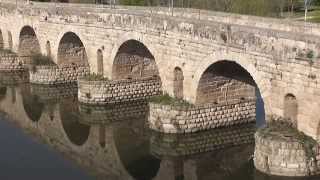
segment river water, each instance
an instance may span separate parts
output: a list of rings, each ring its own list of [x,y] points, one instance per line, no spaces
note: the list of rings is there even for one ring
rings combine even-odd
[[[0,179],[9,180],[34,179],[87,180],[91,179],[122,180],[266,180],[293,180],[297,178],[273,177],[267,176],[255,170],[253,166],[254,134],[256,128],[254,124],[225,128],[185,135],[165,135],[149,130],[146,125],[147,103],[143,101],[119,104],[112,106],[92,107],[79,104],[76,97],[77,89],[75,85],[56,87],[47,87],[31,85],[18,82],[22,76],[10,75],[9,77],[1,76],[0,97],[0,141],[1,145],[0,152]],[[298,178],[302,180],[319,180],[320,176],[310,178]]]

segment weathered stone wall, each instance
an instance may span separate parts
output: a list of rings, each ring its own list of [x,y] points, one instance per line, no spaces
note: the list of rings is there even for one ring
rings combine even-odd
[[[1,52],[0,55],[0,71],[6,71],[10,72],[15,71],[25,71],[24,61],[16,55],[17,54],[11,53]]]
[[[79,79],[78,83],[79,89],[78,98],[80,102],[87,104],[104,104],[120,102],[140,100],[143,99],[147,99],[153,96],[159,95],[162,93],[161,84],[159,77],[147,77],[149,78],[137,79],[119,80],[97,81],[88,81],[84,79]]]
[[[80,119],[81,123],[93,125],[94,124],[108,124],[116,122],[130,120],[134,118],[138,118],[145,119],[148,113],[148,105],[147,101],[141,100],[143,101],[134,101],[123,103],[115,103],[102,106],[94,106],[82,104],[79,104],[79,110],[81,117]]]
[[[109,9],[93,5],[59,4],[37,3],[19,5],[17,10],[15,3],[9,4],[1,3],[0,27],[2,32],[12,31],[12,48],[16,53],[19,46],[19,34],[23,26],[30,25],[34,28],[40,44],[42,52],[46,49],[46,42],[50,41],[53,59],[57,62],[58,48],[60,40],[66,32],[73,32],[79,36],[85,47],[92,72],[97,72],[98,67],[96,59],[97,50],[102,49],[104,57],[104,75],[111,78],[114,59],[121,45],[125,42],[133,39],[142,43],[148,48],[155,59],[162,82],[163,91],[173,95],[174,68],[180,66],[184,75],[184,99],[194,103],[197,96],[197,88],[202,75],[209,66],[222,60],[229,60],[238,64],[248,71],[257,85],[261,92],[267,117],[284,116],[284,96],[289,93],[296,96],[299,106],[297,116],[297,128],[307,134],[319,139],[320,135],[320,121],[316,112],[320,111],[320,100],[318,77],[320,73],[318,53],[320,38],[320,25],[316,24],[258,17],[237,15],[215,12],[201,11],[200,15],[198,10],[186,9],[182,10],[176,9],[173,14],[165,9],[160,8],[126,7],[120,7],[116,9]],[[9,47],[7,33],[3,33],[5,47]]]
[[[77,84],[75,83],[71,83],[67,84],[64,84],[52,86],[42,85],[34,84],[30,84],[30,91],[32,95],[35,95],[39,97],[42,102],[55,101],[57,101],[67,97],[76,97],[77,95]]]
[[[150,139],[150,150],[152,154],[158,157],[169,157],[186,156],[194,154],[209,152],[220,149],[229,148],[233,146],[237,146],[243,144],[250,144],[254,143],[255,124],[251,123],[251,124],[236,126],[225,128],[216,129],[197,133],[181,134],[164,134],[157,132],[152,132]]]
[[[265,136],[258,132],[257,132],[255,136],[255,150],[254,161],[256,169],[265,173],[274,175],[285,176],[308,176],[318,174],[320,173],[320,161],[319,147],[315,150],[318,155],[316,160],[311,157],[306,153],[312,153],[306,151],[305,147],[300,142],[291,140],[289,141],[279,140],[279,138],[272,138],[272,136]]]
[[[256,113],[255,109],[255,101],[246,101],[237,103],[233,104],[229,104],[209,105],[197,107],[188,107],[190,106],[182,107],[178,107],[170,105],[166,105],[158,104],[150,102],[149,106],[150,110],[149,111],[148,124],[151,129],[162,132],[167,133],[187,133],[194,132],[222,127],[248,123],[251,122],[255,122]]]
[[[79,77],[82,77],[89,74],[90,72],[89,68],[87,66],[81,65],[70,65],[68,66],[61,67],[53,66],[37,66],[36,65],[35,70],[30,70],[30,82],[36,84],[52,85],[68,83],[75,83]]]

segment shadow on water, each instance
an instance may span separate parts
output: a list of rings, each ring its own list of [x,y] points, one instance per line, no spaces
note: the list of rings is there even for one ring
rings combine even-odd
[[[130,121],[125,122],[114,130],[114,139],[119,156],[124,166],[128,172],[134,179],[145,180],[152,180],[156,175],[159,169],[160,165],[160,160],[156,158],[150,154],[148,138],[147,133],[144,129],[143,119],[133,119]]]
[[[147,130],[145,122],[144,103],[121,106],[119,105],[115,108],[106,107],[90,109],[86,107],[79,106],[76,96],[57,98],[58,106],[53,106],[52,112],[59,113],[61,118],[56,121],[50,121],[49,111],[44,111],[43,108],[48,105],[47,101],[43,101],[38,96],[31,94],[29,85],[21,85],[21,92],[24,110],[31,120],[37,122],[42,118],[38,128],[31,128],[37,138],[50,145],[50,151],[46,152],[50,155],[52,148],[71,158],[73,163],[85,167],[80,171],[93,172],[97,174],[98,179],[106,179],[125,180],[122,175],[126,173],[136,180],[181,180],[185,179],[210,180],[319,180],[319,177],[303,178],[278,177],[268,176],[256,171],[253,165],[254,137],[255,127],[246,125],[223,128],[191,134],[169,135]],[[258,107],[263,107],[262,95],[258,95],[257,106],[257,123],[260,127],[264,122],[264,111],[260,111]],[[79,147],[88,142],[90,132],[96,135],[91,138],[101,138],[85,148]],[[0,87],[0,96],[8,96],[6,88]],[[23,146],[24,151],[34,151],[34,146]],[[38,156],[33,154],[25,159],[33,161]],[[10,162],[20,167],[21,159]],[[22,118],[14,121],[21,124],[26,123]],[[59,132],[66,135],[68,139],[64,141]],[[121,167],[115,163],[115,159],[120,159]],[[52,162],[43,161],[44,166]],[[115,145],[116,153],[111,149]],[[61,122],[62,126],[53,125]],[[8,135],[13,136],[8,129]],[[80,146],[76,147],[70,146],[70,144]],[[27,127],[28,123],[20,127]],[[65,172],[61,169],[60,175]],[[137,109],[137,104],[142,107]],[[29,175],[24,178],[29,180]],[[112,156],[118,157],[112,160]],[[126,172],[122,172],[123,166]],[[136,113],[140,116],[135,117]],[[50,171],[54,170],[53,166]],[[120,115],[129,114],[126,116]]]
[[[39,121],[44,109],[45,104],[39,100],[41,99],[36,95],[31,93],[31,89],[30,84],[23,84],[19,87],[21,87],[22,98],[23,102],[23,106],[26,113],[29,119],[30,119],[34,122],[38,122]]]
[[[59,108],[62,125],[65,132],[71,142],[76,145],[80,146],[84,144],[88,139],[90,131],[90,126],[88,125],[82,124],[78,121],[80,120],[78,106],[78,100],[73,97],[69,98],[60,101]]]

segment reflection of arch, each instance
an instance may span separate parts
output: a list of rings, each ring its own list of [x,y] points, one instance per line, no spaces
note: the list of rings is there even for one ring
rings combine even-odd
[[[19,44],[18,55],[25,58],[29,61],[31,62],[29,58],[33,55],[35,54],[39,54],[41,53],[39,41],[38,40],[35,32],[33,28],[29,26],[24,26],[21,31],[19,37]]]
[[[183,97],[183,83],[184,79],[183,72],[181,69],[182,68],[176,67],[174,70],[174,80],[173,84],[174,90],[174,96],[177,98],[182,99]]]
[[[24,109],[27,115],[33,122],[37,122],[39,121],[41,116],[44,109],[44,105],[41,101],[40,103],[40,98],[36,95],[34,95],[31,93],[30,86],[29,84],[26,84],[22,86],[22,92],[21,90]]]
[[[8,36],[8,46],[10,47],[7,47],[11,50],[12,50],[13,44],[12,35],[10,31],[7,32]]]
[[[100,146],[104,148],[106,144],[106,127],[102,125],[99,127],[99,142]]]
[[[133,119],[133,120],[114,130],[114,140],[118,154],[122,163],[130,175],[135,179],[139,179],[144,180],[153,179],[156,175],[160,166],[160,161],[151,155],[149,149],[149,144],[148,140],[143,137],[143,121],[139,121],[139,119]],[[129,124],[133,122],[135,124]],[[147,168],[150,171],[146,171]]]
[[[62,101],[61,100],[60,107],[60,115],[62,123],[63,128],[70,141],[74,144],[80,146],[84,144],[88,139],[90,131],[90,126],[79,123],[79,119],[78,102],[75,98],[69,98]]]
[[[51,48],[50,41],[47,41],[46,44],[46,52],[48,57],[51,57]]]
[[[7,91],[7,87],[3,86],[1,87],[0,88],[0,101],[1,101],[5,98]]]
[[[103,54],[101,49],[100,48],[97,52],[97,72],[99,75],[103,75],[104,73],[104,69],[103,65],[104,67],[103,58]]]
[[[71,32],[66,32],[63,36],[59,43],[58,52],[58,65],[75,64],[88,65],[88,59],[86,51],[84,45],[81,40],[75,33]]]
[[[283,117],[284,115],[285,120],[289,121],[294,127],[297,127],[297,123],[298,107],[298,103],[296,97],[292,94],[287,94],[284,99],[284,112]]]
[[[264,114],[264,103],[261,103],[261,98],[259,89],[255,81],[249,72],[244,68],[236,62],[225,60],[221,60],[223,61],[218,61],[210,65],[206,69],[199,78],[196,97],[196,103],[199,104],[214,103],[212,104],[229,103],[235,103],[240,102],[244,100],[256,100],[262,106],[258,108],[257,112],[260,112],[260,109],[263,109],[261,114]]]
[[[128,40],[122,44],[119,48],[117,53],[115,57],[112,69],[112,75],[113,79],[139,78],[155,76],[159,76],[158,69],[154,57],[146,46],[142,43],[138,41],[134,40]]]
[[[2,31],[0,29],[0,49],[3,49],[4,47],[4,43]]]

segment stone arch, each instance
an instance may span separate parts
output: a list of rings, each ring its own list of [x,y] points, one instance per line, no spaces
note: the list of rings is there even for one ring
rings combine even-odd
[[[233,62],[237,64],[249,73],[252,78],[257,86],[258,94],[257,99],[264,108],[263,112],[261,112],[261,118],[265,119],[266,118],[270,118],[273,114],[273,108],[270,95],[272,90],[270,90],[271,86],[270,80],[262,77],[259,73],[254,64],[257,60],[256,57],[247,54],[236,52],[221,50],[222,51],[217,51],[208,56],[203,61],[199,61],[197,65],[195,65],[196,69],[194,73],[190,78],[191,84],[188,86],[189,90],[188,96],[185,97],[187,100],[195,103],[198,89],[198,85],[203,74],[208,68],[208,67],[217,62],[226,60],[230,62]],[[263,60],[265,59],[260,59]]]
[[[102,75],[104,75],[104,68],[103,57],[103,53],[101,49],[98,49],[97,52],[97,74]]]
[[[284,98],[284,108],[283,116],[285,120],[286,121],[287,121],[295,127],[297,127],[297,123],[298,109],[298,102],[296,96],[292,95],[294,94],[288,93],[290,94],[286,94]]]
[[[13,47],[12,33],[9,31],[7,31],[8,39],[8,47],[11,51]]]
[[[184,77],[182,69],[180,67],[176,67],[174,70],[174,77],[173,88],[174,86],[173,94],[174,92],[174,97],[181,99],[183,99],[183,85]]]
[[[57,63],[59,65],[68,65],[72,64],[83,65],[89,66],[88,59],[88,58],[85,47],[78,35],[73,32],[66,32],[62,37],[60,41],[58,46]]]
[[[91,126],[80,123],[80,115],[78,107],[78,102],[76,98],[72,97],[70,98],[65,99],[59,103],[59,110],[62,123],[62,126],[67,136],[71,143],[75,145],[80,146],[84,145],[87,141],[89,137]]]
[[[46,53],[48,57],[51,57],[51,46],[50,41],[47,41],[46,44]]]
[[[213,104],[232,103],[238,102],[244,99],[251,99],[255,98],[255,83],[250,74],[237,63],[225,60],[223,60],[213,64],[208,67],[202,75],[199,82],[197,90],[197,94],[196,103],[198,104],[215,103]]]
[[[22,28],[19,35],[19,42],[18,53],[19,57],[25,59],[26,63],[31,63],[31,57],[36,54],[40,54],[41,52],[40,45],[38,39],[34,30],[32,27],[27,25]]]
[[[234,104],[245,101],[250,101],[256,103],[256,107],[257,125],[262,126],[265,122],[265,109],[263,100],[258,86],[253,78],[249,72],[244,68],[236,62],[227,60],[221,60],[210,65],[204,72],[201,76],[197,89],[196,104]]]
[[[124,42],[119,48],[116,54],[113,62],[112,71],[112,79],[122,79],[133,78],[137,79],[145,77],[159,76],[159,71],[155,59],[153,55],[150,51],[142,42],[135,40],[131,39]]]
[[[0,49],[4,49],[4,43],[3,34],[1,30],[0,31]]]

